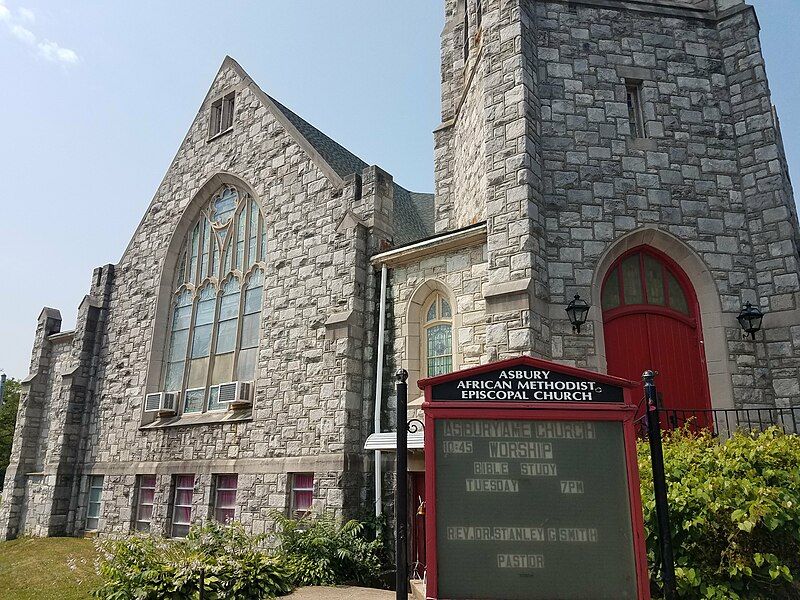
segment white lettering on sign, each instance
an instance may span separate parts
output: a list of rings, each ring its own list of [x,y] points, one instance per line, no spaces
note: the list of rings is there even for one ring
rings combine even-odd
[[[445,454],[472,454],[473,450],[473,446],[471,441],[443,441],[443,450]]]
[[[554,463],[535,462],[531,463],[520,463],[520,467],[521,475],[526,476],[538,477],[545,476],[557,476],[557,465]]]
[[[499,541],[522,542],[544,542],[547,540],[544,528],[528,527],[509,527],[455,526],[447,527],[447,537],[449,540],[468,541],[487,541],[492,542]]]
[[[582,543],[596,543],[598,540],[597,528],[548,528],[547,533],[548,541],[555,542]]]
[[[590,422],[540,422],[535,425],[536,437],[544,439],[596,439],[595,425]]]
[[[508,438],[533,437],[534,429],[534,424],[530,423],[526,423],[503,421],[475,421],[471,420],[455,421],[450,420],[445,421],[444,434],[448,437],[471,437]]]
[[[474,475],[509,475],[509,465],[505,462],[474,462]]]
[[[517,493],[519,490],[519,481],[508,479],[466,479],[466,492],[482,492],[505,493]]]
[[[543,555],[525,554],[497,554],[497,564],[498,568],[529,569],[535,569],[544,568],[544,559]]]
[[[584,484],[582,481],[572,480],[560,480],[561,492],[563,494],[584,494]]]
[[[505,370],[499,372],[496,379],[467,379],[458,381],[455,385],[462,400],[519,401],[535,401],[590,402],[596,400],[595,394],[602,391],[595,381],[566,381],[551,379],[552,372],[548,370]]]
[[[509,442],[500,441],[496,442],[489,442],[489,458],[510,458],[541,459],[548,460],[553,459],[553,449],[551,443],[543,442]]]

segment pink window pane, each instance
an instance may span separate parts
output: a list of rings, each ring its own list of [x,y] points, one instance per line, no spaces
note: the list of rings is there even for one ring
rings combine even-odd
[[[140,488],[155,488],[156,482],[156,475],[142,475],[140,482]]]
[[[181,488],[194,488],[194,475],[182,475],[176,477],[176,487]]]
[[[313,474],[295,474],[294,477],[294,489],[313,489]]]
[[[218,491],[217,500],[217,508],[234,508],[236,504],[236,493],[235,489],[230,491]]]
[[[186,524],[190,523],[191,517],[191,507],[176,506],[174,513],[174,523]]]
[[[235,475],[219,475],[217,478],[217,485],[218,489],[236,489],[238,477],[234,474]]]
[[[309,491],[295,491],[295,501],[294,506],[295,510],[301,511],[305,511],[310,509],[312,504],[313,498],[313,492]]]
[[[228,523],[234,520],[235,514],[235,510],[231,508],[218,508],[215,512],[215,516],[216,520],[222,523]]]
[[[142,521],[150,521],[152,517],[153,507],[152,505],[141,505],[139,508],[139,514],[137,520]]]
[[[177,505],[190,505],[192,501],[193,490],[180,490],[176,490],[175,503]]]
[[[145,504],[152,504],[154,500],[155,489],[144,489],[144,488],[140,490],[140,503]]]

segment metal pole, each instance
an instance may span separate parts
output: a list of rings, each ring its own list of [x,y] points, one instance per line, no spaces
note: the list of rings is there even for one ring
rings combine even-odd
[[[408,521],[407,490],[407,382],[408,374],[406,370],[401,369],[396,372],[397,411],[396,415],[397,445],[395,507],[396,523],[396,600],[408,600],[407,555],[407,525]]]
[[[381,433],[382,396],[382,380],[384,365],[386,298],[388,271],[385,262],[381,267],[380,297],[377,348],[377,362],[375,388],[374,419],[374,433]],[[375,468],[374,472],[375,504],[374,508],[376,517],[380,517],[382,513],[382,454],[380,450],[376,450],[374,454]]]
[[[674,559],[672,544],[666,481],[659,415],[659,403],[654,379],[657,373],[649,369],[643,373],[644,389],[647,402],[647,418],[648,434],[652,465],[654,490],[662,565],[662,576],[664,584],[664,600],[673,600],[677,599]]]

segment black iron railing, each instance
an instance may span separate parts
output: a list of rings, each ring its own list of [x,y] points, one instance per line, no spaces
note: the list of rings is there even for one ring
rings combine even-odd
[[[715,435],[725,439],[736,431],[753,432],[760,432],[774,426],[780,427],[787,433],[800,435],[800,404],[783,407],[760,407],[721,409],[673,409],[665,408],[659,409],[661,428],[666,430],[686,427],[697,430],[704,429],[710,430]],[[646,428],[643,417],[638,423],[638,429],[641,434],[646,434]]]

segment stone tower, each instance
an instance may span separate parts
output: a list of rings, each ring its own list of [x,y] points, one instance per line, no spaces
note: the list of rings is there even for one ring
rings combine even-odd
[[[759,25],[753,7],[739,0],[576,1],[504,0],[447,0],[442,43],[442,123],[435,132],[436,231],[446,231],[486,220],[488,283],[485,287],[487,338],[481,361],[527,353],[601,370],[606,368],[600,296],[604,273],[625,248],[647,243],[673,258],[693,281],[700,308],[710,391],[715,406],[772,404],[800,400],[800,283],[798,279],[798,221],[776,114],[771,101],[759,39]],[[735,317],[747,300],[766,312],[762,335],[754,342],[744,339]],[[573,334],[563,309],[576,292],[592,302],[588,332]],[[633,87],[638,93],[641,133],[632,136],[627,92]]]

